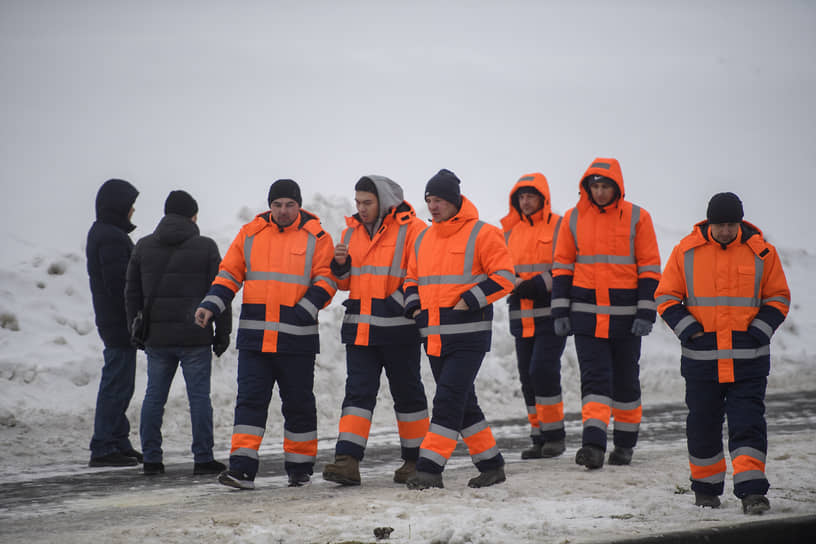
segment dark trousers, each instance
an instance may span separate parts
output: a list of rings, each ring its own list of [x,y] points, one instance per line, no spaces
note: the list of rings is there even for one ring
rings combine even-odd
[[[723,383],[686,379],[686,403],[689,410],[686,429],[689,458],[710,459],[723,455],[722,432],[724,417],[728,422],[728,447],[733,461],[742,452],[749,452],[753,458],[759,457],[764,469],[764,458],[767,451],[767,433],[764,402],[767,383],[767,377],[759,377],[733,383]],[[734,494],[741,498],[749,494],[766,494],[770,486],[763,471],[740,472],[734,462]],[[724,490],[724,480],[714,483],[692,480],[692,490],[710,495],[721,495]]]
[[[272,354],[246,350],[239,350],[238,365],[238,390],[236,402],[234,422],[236,427],[249,426],[262,429],[266,427],[269,405],[272,397],[274,385],[278,384],[281,401],[285,432],[300,434],[314,434],[316,439],[317,420],[315,398],[313,393],[315,354]],[[230,469],[246,473],[252,478],[257,474],[259,463],[257,458],[232,454],[230,458]],[[287,473],[302,472],[312,474],[314,462],[294,462],[286,460],[285,467]]]
[[[607,428],[610,422],[609,414],[600,424],[591,412],[587,401],[591,400],[593,405],[606,404],[612,414],[619,406],[633,412],[636,406],[639,414],[641,394],[639,378],[639,361],[641,349],[641,337],[633,336],[608,339],[585,335],[575,335],[575,345],[581,373],[582,412],[584,423],[582,438],[582,445],[594,445],[606,450],[607,438]],[[619,421],[616,416],[613,437],[614,446],[632,448],[637,442],[640,419],[638,415],[636,423]]]
[[[343,408],[353,407],[372,412],[375,407],[383,368],[385,371],[394,404],[395,412],[404,414],[427,411],[427,401],[420,374],[420,343],[399,345],[363,346],[346,345],[347,375]],[[336,443],[336,455],[351,455],[359,460],[363,458],[365,446],[348,440],[340,440]],[[413,447],[401,446],[401,458],[408,460],[417,460],[420,444]]]
[[[106,347],[103,352],[104,362],[101,375],[95,410],[93,436],[90,443],[91,458],[96,458],[119,452],[133,450],[129,437],[130,425],[126,412],[134,392],[136,363],[136,348],[122,347]]]
[[[516,337],[515,341],[519,376],[525,404],[528,408],[537,406],[536,397],[543,397],[547,398],[560,397],[562,392],[561,385],[561,357],[565,348],[566,337],[560,337],[553,334],[544,334],[527,338]],[[562,419],[560,428],[542,429],[532,435],[533,441],[539,443],[547,441],[560,440],[565,437]]]

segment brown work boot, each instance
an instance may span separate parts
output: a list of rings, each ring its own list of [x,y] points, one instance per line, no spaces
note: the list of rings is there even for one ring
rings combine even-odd
[[[322,475],[325,480],[345,485],[360,485],[361,481],[359,470],[359,460],[349,455],[336,455],[335,462],[326,465]]]
[[[405,484],[410,476],[412,476],[416,471],[416,460],[404,460],[403,465],[395,471],[393,479],[395,483]]]
[[[503,467],[497,467],[499,468],[489,470],[482,472],[476,477],[469,479],[468,486],[472,488],[478,488],[491,486],[505,481],[506,479],[505,473]]]

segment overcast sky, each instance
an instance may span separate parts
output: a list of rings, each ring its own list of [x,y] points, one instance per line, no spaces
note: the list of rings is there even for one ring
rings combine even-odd
[[[184,188],[199,200],[201,229],[234,222],[240,206],[263,210],[270,182],[288,176],[300,182],[306,201],[314,193],[352,198],[353,183],[363,174],[381,173],[404,185],[406,197],[428,218],[421,196],[426,180],[443,166],[455,171],[486,220],[497,222],[507,209],[507,192],[521,174],[540,171],[549,178],[555,211],[564,211],[576,202],[578,181],[594,156],[614,156],[621,161],[628,199],[650,210],[656,224],[683,234],[704,215],[707,199],[717,191],[734,190],[744,199],[746,214],[776,245],[816,250],[809,223],[809,175],[816,123],[816,3],[807,1],[563,2],[523,1],[480,2],[84,1],[0,0],[0,181],[6,198],[0,199],[0,223],[7,255],[25,244],[74,253],[80,250],[93,217],[93,200],[100,183],[113,176],[128,179],[141,191],[136,207],[134,239],[153,231],[169,189]]]

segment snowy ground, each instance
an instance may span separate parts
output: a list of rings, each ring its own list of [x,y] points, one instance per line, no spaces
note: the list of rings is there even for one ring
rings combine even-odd
[[[373,527],[393,526],[392,542],[588,542],[666,530],[737,522],[745,519],[727,483],[724,507],[716,512],[693,507],[688,494],[688,471],[684,441],[639,444],[633,467],[608,467],[590,474],[574,464],[577,430],[565,455],[553,460],[520,463],[517,451],[506,451],[508,483],[479,491],[465,487],[474,470],[466,458],[454,460],[446,472],[446,489],[414,493],[389,481],[393,466],[380,466],[363,473],[364,485],[356,489],[340,489],[317,478],[308,489],[287,489],[281,477],[260,478],[255,493],[231,493],[217,483],[135,493],[118,487],[100,497],[84,497],[61,507],[62,519],[35,507],[25,514],[36,524],[53,523],[63,542],[80,542],[90,537],[132,542],[185,541],[340,542],[348,540],[373,541]],[[95,472],[86,468],[101,358],[101,343],[95,330],[82,248],[60,253],[30,246],[21,261],[0,267],[0,477],[6,482]],[[789,316],[774,338],[769,392],[816,391],[814,295],[807,289],[816,258],[804,251],[780,248],[794,302]],[[772,517],[816,512],[812,470],[815,459],[811,432],[770,436],[768,474],[771,484]],[[525,413],[517,382],[512,340],[507,331],[505,304],[497,304],[493,350],[486,359],[476,384],[480,401],[489,420],[517,419],[521,435]],[[316,381],[321,455],[332,453],[346,370],[338,333],[343,293],[320,315],[322,352],[317,360]],[[678,368],[678,342],[661,322],[644,343],[642,362],[643,406],[682,402],[683,385]],[[212,384],[217,458],[227,460],[235,395],[236,350],[232,349],[214,363]],[[164,425],[166,464],[191,462],[189,418],[182,380],[178,377],[167,405]],[[350,204],[346,199],[317,197],[304,206],[322,217],[326,230],[336,239]],[[565,411],[576,415],[580,410],[579,379],[571,340],[562,362]],[[273,400],[262,456],[281,451],[282,422],[277,395]],[[383,437],[395,428],[387,386],[382,388],[374,420],[374,434]],[[136,446],[140,406],[145,385],[145,359],[139,353],[136,391],[129,412]],[[207,223],[201,229],[215,238],[223,252],[240,224],[251,212],[243,209],[233,223],[209,234]],[[96,510],[108,520],[98,528],[72,526],[68,520]],[[657,229],[664,260],[682,234]],[[431,399],[434,384],[424,361],[425,386]],[[0,521],[6,513],[0,497]]]

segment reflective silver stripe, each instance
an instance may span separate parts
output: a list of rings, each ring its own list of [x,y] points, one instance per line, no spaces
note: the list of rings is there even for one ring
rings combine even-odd
[[[534,422],[536,423],[531,423],[530,432],[530,436],[534,437],[537,436],[541,435],[541,430],[538,422]]]
[[[351,269],[352,274],[356,276],[367,274],[381,276],[386,276],[390,274],[392,267],[388,266],[383,266],[363,265],[365,266],[355,267],[353,266]],[[400,277],[403,277],[406,271],[402,269],[398,269],[398,272],[402,274]]]
[[[752,359],[770,354],[770,345],[766,345],[755,348],[730,349],[714,350],[694,350],[684,347],[682,349],[682,356],[694,360],[704,360],[735,359]]]
[[[570,215],[570,228],[575,242],[577,255],[575,262],[579,264],[613,264],[626,265],[637,264],[635,248],[636,228],[640,218],[641,210],[639,206],[632,204],[629,239],[629,251],[628,255],[610,255],[606,254],[582,255],[577,244],[577,231],[578,209],[575,207]],[[637,273],[648,272],[660,272],[660,265],[645,265],[638,267]]]
[[[537,405],[547,406],[551,406],[556,405],[562,403],[562,395],[554,395],[556,396],[544,397],[536,396],[535,401]]]
[[[785,297],[778,296],[774,297],[771,297],[764,299],[761,301],[763,305],[768,303],[771,302],[779,302],[787,306],[790,306],[790,300]]]
[[[771,337],[773,333],[772,327],[765,322],[760,319],[755,318],[751,324],[763,332],[766,336]]]
[[[634,432],[638,432],[640,424],[636,423],[621,422],[615,419],[614,424],[614,431]]]
[[[761,296],[761,281],[764,271],[764,262],[758,255],[754,255],[755,268],[754,287],[754,298],[759,300]]]
[[[259,456],[258,451],[250,448],[238,448],[231,452],[229,456],[240,456],[247,457],[254,460],[258,460]]]
[[[581,264],[622,264],[620,265],[637,264],[634,256],[629,255],[625,256],[609,255],[600,254],[596,255],[578,255],[576,258],[576,263]]]
[[[591,402],[603,404],[611,407],[613,401],[610,397],[603,395],[593,394],[583,396],[582,401],[582,406],[586,405],[586,404]]]
[[[607,423],[601,420],[593,418],[586,419],[583,424],[583,427],[593,427],[601,429],[606,431],[608,427]]]
[[[691,315],[687,315],[687,316],[680,320],[673,330],[678,337],[690,326],[697,322],[695,318]]]
[[[391,267],[389,274],[390,276],[404,278],[406,274],[406,270],[402,268],[403,257],[408,225],[404,224],[400,226],[397,234],[397,238]]]
[[[679,303],[683,302],[681,298],[673,295],[662,295],[656,298],[655,303],[658,305],[668,302],[673,301]]]
[[[547,289],[549,293],[550,292],[552,291],[553,279],[552,275],[548,272],[549,273],[542,273],[541,276],[543,279]]]
[[[241,283],[233,277],[230,273],[225,270],[221,270],[216,276],[222,278],[226,279],[231,282],[235,285],[236,289],[240,289],[241,287]]]
[[[755,255],[754,260],[755,265],[754,280],[754,297],[731,297],[727,296],[705,297],[699,297],[695,294],[693,281],[694,275],[694,267],[695,249],[693,248],[685,252],[684,257],[684,274],[687,286],[687,296],[684,301],[687,306],[695,306],[712,307],[716,306],[731,307],[760,307],[762,303],[760,299],[761,291],[761,283],[764,267],[762,259]]]
[[[688,297],[685,302],[687,306],[700,306],[711,307],[715,306],[730,307],[760,307],[760,302],[757,298],[742,297],[716,296],[718,297]]]
[[[370,421],[372,419],[373,411],[353,406],[343,407],[341,414],[341,418],[344,416],[351,415],[361,417],[366,419]]]
[[[226,308],[226,306],[220,297],[213,295],[207,295],[202,301],[203,304],[208,302],[213,304],[218,307],[219,311],[223,312]]]
[[[416,258],[418,262],[418,255],[421,244],[424,237],[428,230],[428,228],[426,228],[418,234],[414,245],[415,258]]]
[[[724,459],[724,455],[722,451],[716,455],[712,457],[708,458],[699,458],[689,455],[689,462],[696,466],[703,467],[707,467],[712,466],[718,463]]]
[[[244,425],[235,425],[233,428],[233,434],[245,434],[262,437],[264,436],[265,428],[256,426]]]
[[[637,313],[637,306],[598,306],[594,304],[576,302],[572,304],[572,310],[578,312],[592,313],[604,315],[633,315]]]
[[[630,242],[630,255],[634,257],[636,255],[635,248],[636,228],[640,218],[641,209],[638,205],[632,204],[632,210],[630,224],[630,234],[629,238]],[[659,266],[657,271],[659,272]]]
[[[577,207],[572,209],[572,212],[570,213],[569,228],[572,235],[576,251],[576,254],[580,252],[578,247],[577,230],[578,211]]]
[[[752,480],[767,480],[764,472],[760,470],[751,470],[749,471],[740,472],[734,474],[733,478],[734,484],[744,483],[744,482]]]
[[[411,294],[405,298],[405,305],[406,307],[410,304],[414,302],[418,302],[419,298],[418,294]]]
[[[551,301],[551,309],[562,308],[570,308],[571,302],[569,298],[556,298]]]
[[[446,275],[424,276],[420,277],[417,284],[421,286],[432,285],[453,285],[475,283],[479,283],[489,278],[486,274],[474,275],[476,276],[466,275]]]
[[[612,401],[611,406],[613,410],[624,410],[628,411],[635,410],[641,406],[641,401],[639,398],[638,400],[627,402]]]
[[[565,270],[574,271],[574,264],[567,264],[555,262],[554,264],[553,262],[553,270]]]
[[[446,438],[453,440],[458,440],[459,432],[445,427],[438,424],[431,423],[429,427],[428,433],[433,433]]]
[[[345,232],[342,241],[344,245],[348,246],[348,245],[353,234],[353,228],[349,227],[348,227]]]
[[[284,429],[284,438],[296,442],[306,442],[314,440],[317,440],[317,431],[310,431],[298,433],[294,432]]]
[[[395,415],[398,422],[412,422],[421,421],[428,418],[429,413],[427,409],[409,413],[405,413],[395,412]]]
[[[474,463],[493,458],[499,454],[499,449],[497,445],[496,445],[484,451],[474,455],[471,455],[471,458]]]
[[[403,293],[398,289],[397,288],[390,296],[390,298],[397,302],[400,306],[404,307],[405,305],[405,297]]]
[[[338,435],[338,441],[345,441],[353,443],[364,448],[366,447],[367,443],[367,438],[352,432],[339,432]]]
[[[509,238],[512,231],[512,228],[511,230],[504,233],[505,244],[508,245],[509,243]]]
[[[529,415],[537,415],[537,411],[535,406],[528,406],[530,405],[526,406],[528,414]]]
[[[645,265],[643,266],[638,266],[637,271],[639,275],[643,273],[649,272],[660,273],[661,269],[659,265]]]
[[[250,330],[267,330],[280,332],[293,335],[304,336],[318,334],[318,325],[301,326],[275,322],[270,322],[258,320],[254,320],[240,319],[238,327]]]
[[[558,238],[560,233],[560,226],[562,218],[563,217],[559,217],[554,228],[553,235],[553,240],[552,244],[553,250],[557,247]]]
[[[484,331],[488,331],[492,330],[492,325],[491,321],[480,321],[480,322],[460,324],[442,325],[431,326],[419,329],[421,336],[449,334],[463,334]]]
[[[478,433],[488,428],[489,426],[485,420],[481,420],[468,427],[461,430],[460,435],[465,439]]]
[[[722,471],[707,477],[698,479],[692,478],[693,481],[703,482],[704,483],[715,484],[719,483],[724,482],[725,478],[725,470]]]
[[[312,277],[311,284],[314,285],[319,281],[323,281],[329,284],[333,289],[337,289],[337,285],[336,283],[332,278],[325,276],[318,275],[313,278]]]
[[[739,456],[743,455],[748,456],[761,462],[766,464],[766,454],[760,450],[750,447],[747,446],[743,447],[739,447],[734,450],[730,451],[730,455],[732,460]]]
[[[313,456],[288,452],[284,452],[284,461],[294,463],[313,463],[317,456]]]
[[[246,281],[276,281],[285,283],[309,286],[311,283],[310,275],[303,276],[303,275],[290,274],[275,272],[264,272],[248,271],[246,274]]]
[[[418,448],[421,444],[424,439],[424,437],[409,439],[400,437],[400,443],[401,447],[408,448]]]
[[[436,464],[444,467],[447,462],[447,458],[436,452],[428,449],[420,448],[419,457],[428,459]]]
[[[551,308],[537,308],[521,310],[514,310],[509,312],[509,319],[520,319],[529,318],[546,317],[551,315]]]
[[[652,300],[639,300],[637,304],[637,308],[640,309],[652,310],[656,310],[657,306],[656,302]]]
[[[297,305],[304,309],[310,314],[313,319],[317,319],[318,308],[306,298],[301,298]]]
[[[514,283],[515,279],[515,277],[511,271],[507,270],[499,270],[495,272],[495,274],[505,279],[511,283]]]
[[[475,250],[476,240],[480,231],[485,224],[483,221],[476,221],[467,241],[463,266],[463,273],[460,275],[440,275],[420,276],[418,282],[420,286],[427,285],[462,284],[479,283],[489,277],[484,274],[473,275],[472,272],[475,255]],[[418,253],[419,244],[421,240],[418,238],[416,246]],[[512,274],[509,275],[512,279]]]
[[[342,321],[345,324],[362,323],[366,323],[370,325],[381,327],[391,327],[411,325],[415,325],[415,321],[401,316],[388,317],[354,314],[345,314]]]
[[[563,420],[559,420],[554,422],[546,423],[539,422],[539,426],[540,430],[545,431],[549,431],[563,429],[564,425]]]
[[[471,288],[470,291],[475,298],[480,308],[482,308],[488,305],[487,299],[482,289],[478,285]]]
[[[251,271],[251,257],[252,247],[254,243],[254,235],[245,237],[244,244],[244,256],[246,271],[247,273]]]
[[[610,163],[599,162],[595,162],[589,167],[592,168],[600,168],[608,170],[612,168]]]
[[[514,269],[516,274],[536,272],[549,272],[552,268],[552,263],[538,263],[536,264],[518,264],[514,266]]]

